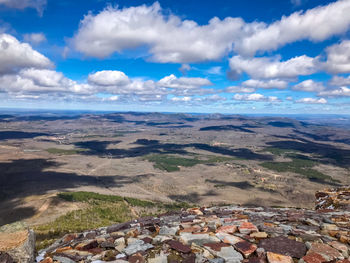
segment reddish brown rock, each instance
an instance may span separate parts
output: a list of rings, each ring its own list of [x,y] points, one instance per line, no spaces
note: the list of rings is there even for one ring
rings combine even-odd
[[[328,261],[339,259],[344,259],[343,255],[336,249],[326,244],[318,243],[313,243],[310,249],[309,248],[308,254],[313,252],[321,255]]]
[[[189,246],[185,245],[178,241],[172,240],[171,240],[167,242],[171,248],[179,252],[184,253],[189,253],[191,252],[191,248]]]
[[[301,259],[301,263],[321,263],[326,262],[326,260],[322,255],[315,253],[311,252],[313,253],[309,253]]]
[[[256,245],[246,241],[242,241],[235,244],[234,246],[236,249],[237,250],[244,255],[245,258],[249,257],[250,255],[254,253],[257,248],[257,246]]]
[[[138,253],[136,254],[135,254],[129,257],[128,261],[131,263],[144,263],[145,261],[144,257],[139,253]]]
[[[203,245],[206,247],[210,247],[209,248],[215,251],[221,251],[221,248],[224,247],[228,247],[231,245],[224,243],[208,243]]]
[[[294,240],[289,239],[286,237],[282,236],[280,237],[270,238],[262,240],[259,243],[259,248],[264,248],[266,252],[267,251],[275,253],[293,257],[296,258],[302,258],[306,253],[307,249],[305,244]]]
[[[243,234],[249,234],[253,232],[258,232],[258,231],[257,227],[253,224],[249,222],[242,222],[239,227],[239,232]]]
[[[267,252],[267,258],[269,263],[293,263],[293,259],[289,256],[287,256],[270,252]]]
[[[226,226],[222,226],[218,228],[216,232],[219,233],[227,233],[232,234],[236,232],[237,230],[237,226],[233,225],[228,225]]]

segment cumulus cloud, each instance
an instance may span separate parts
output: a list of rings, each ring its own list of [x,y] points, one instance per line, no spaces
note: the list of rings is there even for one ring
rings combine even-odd
[[[175,97],[171,98],[171,101],[178,102],[188,102],[192,100],[192,98],[187,96],[185,97]]]
[[[324,6],[316,7],[305,12],[299,11],[294,13],[289,16],[283,16],[280,20],[268,25],[260,25],[258,30],[250,36],[244,38],[235,45],[235,48],[239,53],[247,55],[253,55],[258,51],[263,51],[274,50],[286,44],[301,40],[322,41],[332,36],[341,34],[348,31],[350,24],[350,1],[346,0],[341,0]]]
[[[62,74],[54,71],[49,70],[31,69],[26,70],[22,70],[17,74],[9,74],[0,76],[0,90],[4,92],[13,93],[24,93],[28,94],[35,93],[62,92],[66,92],[70,90],[68,89],[76,83],[62,76]]]
[[[257,89],[259,88],[266,89],[283,89],[287,88],[288,84],[288,82],[286,81],[277,79],[263,80],[250,79],[248,80],[243,82],[242,85],[245,87]]]
[[[124,50],[144,46],[148,46],[152,55],[152,60],[159,62],[184,63],[217,60],[225,55],[232,49],[232,45],[235,39],[240,36],[247,33],[252,25],[245,25],[244,21],[240,18],[225,18],[223,21],[216,17],[210,20],[208,24],[202,26],[191,20],[181,20],[178,16],[172,15],[164,15],[158,2],[150,6],[144,5],[120,9],[111,7],[105,9],[96,15],[90,14],[86,15],[80,23],[79,29],[73,40],[73,44],[77,50],[89,56],[102,58],[110,55],[115,52],[120,52]]]
[[[280,78],[294,78],[300,75],[309,75],[315,73],[317,70],[317,62],[315,58],[312,58],[305,55],[292,58],[286,61],[281,61],[279,57],[267,57],[245,58],[239,55],[232,57],[229,61],[230,71],[232,75],[239,76],[245,73],[252,77],[257,79]]]
[[[327,102],[327,100],[323,98],[318,98],[320,99],[314,98],[303,98],[295,101],[297,102],[296,103],[312,104],[326,104]]]
[[[233,97],[234,100],[243,101],[247,101],[264,102],[280,102],[280,101],[277,97],[273,96],[265,96],[261,94],[257,93],[252,93],[254,94],[235,94]]]
[[[333,86],[346,86],[350,85],[350,76],[345,77],[339,76],[335,76],[330,80],[329,84]]]
[[[100,71],[95,73],[88,76],[88,82],[94,85],[103,86],[123,86],[129,84],[130,82],[129,78],[126,76],[124,72],[112,70],[103,70],[105,71]]]
[[[324,90],[325,88],[321,82],[317,82],[310,79],[308,80],[306,80],[296,85],[291,89],[299,91],[315,92],[319,92]]]
[[[199,87],[208,86],[214,85],[207,79],[205,78],[192,78],[182,77],[178,78],[174,75],[172,74],[170,75],[165,77],[160,80],[159,80],[158,84],[163,87],[169,88],[180,89],[195,89]]]
[[[212,18],[206,25],[200,25],[191,20],[184,20],[173,14],[165,15],[158,2],[150,6],[144,5],[120,9],[118,8],[108,7],[96,15],[90,13],[81,20],[78,31],[72,40],[73,47],[86,55],[101,58],[106,57],[114,53],[142,46],[148,46],[153,60],[162,63],[185,63],[218,60],[233,50],[244,55],[253,55],[259,50],[263,51],[274,50],[288,43],[306,39],[313,41],[321,41],[333,36],[344,33],[348,30],[350,23],[350,1],[344,0],[340,1],[311,9],[305,12],[296,12],[288,16],[284,16],[279,20],[271,24],[260,22],[247,23],[241,18],[228,17],[222,20],[216,17]]]
[[[28,42],[34,45],[39,45],[41,43],[46,41],[46,38],[44,34],[42,33],[31,33],[29,34],[24,34],[23,37],[24,41],[27,42]]]
[[[51,61],[43,55],[36,51],[28,44],[19,42],[16,38],[10,35],[6,34],[0,34],[0,74],[3,74],[17,71],[24,68],[28,68],[32,67],[37,68],[49,68],[54,66]]]
[[[324,66],[327,71],[334,74],[343,73],[350,73],[350,40],[345,40],[338,44],[336,44],[331,46],[326,49],[327,56],[327,60],[323,66]]]
[[[225,92],[232,93],[250,93],[255,92],[256,89],[251,87],[234,86],[230,86],[225,89]]]
[[[47,0],[0,0],[0,5],[4,5],[10,8],[21,9],[29,8],[33,8],[37,10],[40,16],[41,15],[42,15],[45,5],[46,7]]]
[[[333,97],[350,97],[350,88],[344,86],[342,87],[341,87],[320,92],[318,95],[320,96]]]

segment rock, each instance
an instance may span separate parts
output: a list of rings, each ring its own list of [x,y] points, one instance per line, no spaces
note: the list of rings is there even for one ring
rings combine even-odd
[[[308,253],[308,254],[301,259],[300,259],[299,263],[322,263],[327,261],[324,257],[319,254],[315,253]]]
[[[165,256],[164,253],[161,252],[161,254],[156,256],[153,258],[148,258],[147,262],[150,263],[166,263],[168,262],[166,254]]]
[[[175,235],[179,229],[179,226],[173,227],[162,226],[164,227],[160,228],[159,233],[159,235]]]
[[[131,263],[144,263],[145,261],[144,257],[139,253],[136,254],[131,256],[130,256],[128,260]]]
[[[307,249],[305,244],[294,240],[289,239],[285,237],[281,236],[281,237],[270,238],[262,240],[259,243],[259,247],[265,249],[265,251],[293,257],[298,258],[299,258],[303,257],[306,253]]]
[[[60,256],[53,256],[53,260],[56,261],[60,262],[61,263],[74,263],[76,262],[71,259],[66,257]]]
[[[250,237],[257,239],[257,240],[267,238],[268,236],[266,232],[254,232],[250,234]]]
[[[267,252],[267,259],[269,263],[293,263],[293,261],[292,257],[283,255],[270,252]]]
[[[240,263],[243,259],[242,255],[238,252],[231,246],[227,247],[222,247],[220,251],[218,253],[217,251],[217,256],[223,258],[226,262],[235,263]]]
[[[245,258],[247,258],[252,254],[254,253],[257,248],[257,246],[256,245],[246,241],[242,241],[240,242],[239,242],[234,245],[235,249],[242,253]]]
[[[4,252],[0,252],[0,263],[14,263],[14,262],[11,256],[8,254]]]
[[[348,258],[349,256],[349,247],[346,245],[336,241],[333,241],[327,244],[329,245],[341,252],[345,258]]]
[[[319,254],[327,260],[325,261],[329,261],[337,259],[340,260],[344,259],[344,256],[336,249],[326,244],[318,243],[312,243],[312,244],[308,252],[308,254],[311,253],[315,253]]]
[[[220,241],[219,239],[214,236],[210,236],[209,234],[197,234],[185,233],[181,233],[180,236],[180,241],[186,244],[196,243],[198,245],[202,245],[205,243],[215,243]]]
[[[258,232],[258,230],[256,226],[249,222],[242,222],[239,227],[239,232],[243,234],[249,234],[253,232]]]
[[[233,245],[239,242],[243,241],[243,239],[239,237],[232,235],[224,233],[217,233],[216,235],[219,239],[225,243],[227,243]]]
[[[191,252],[191,248],[189,246],[185,245],[178,241],[172,240],[168,241],[167,243],[170,247],[171,248],[179,252],[184,253],[189,253]]]
[[[141,251],[145,251],[151,248],[153,248],[153,245],[143,242],[145,241],[139,240],[127,246],[123,251],[124,253],[128,255],[132,255],[136,253],[137,252]]]
[[[12,224],[3,226],[0,229],[0,251],[5,252],[12,258],[14,262],[28,263],[34,262],[35,257],[34,252],[35,254],[35,236],[34,231],[30,230],[25,224],[20,222],[17,222]]]
[[[237,226],[233,225],[225,225],[227,226],[222,226],[218,228],[216,232],[219,233],[228,233],[232,234],[236,232],[237,230]]]

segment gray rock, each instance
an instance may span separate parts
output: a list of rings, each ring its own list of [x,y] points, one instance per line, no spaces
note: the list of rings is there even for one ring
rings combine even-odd
[[[223,258],[226,262],[235,263],[240,263],[242,259],[243,261],[243,256],[231,246],[229,247],[223,247],[220,252],[217,253],[217,256]]]
[[[146,243],[145,242],[141,240],[138,240],[134,242],[126,247],[123,251],[123,252],[129,256],[134,254],[139,251],[145,251],[149,249],[154,247],[153,245]]]
[[[21,222],[17,222],[15,223],[3,226],[0,228],[0,232],[2,232],[6,243],[6,234],[10,235],[17,233],[23,233],[20,235],[24,235],[27,231],[27,236],[21,244],[19,244],[15,247],[9,247],[5,252],[16,262],[26,263],[30,263],[34,262],[35,256],[35,235],[34,231],[28,228],[27,225]]]
[[[210,236],[209,234],[197,234],[185,233],[181,233],[180,237],[180,241],[181,241],[186,244],[190,244],[194,243],[200,246],[201,246],[206,243],[214,243],[221,242],[219,241],[221,240],[214,236]]]
[[[165,226],[161,227],[159,231],[159,235],[175,235],[178,230],[179,230],[179,226],[174,227],[170,227]]]
[[[209,262],[212,263],[223,263],[226,261],[222,258],[215,258],[213,259],[209,259]]]
[[[54,255],[53,260],[58,261],[61,263],[74,263],[76,262],[70,259],[70,258],[59,256],[55,256]]]

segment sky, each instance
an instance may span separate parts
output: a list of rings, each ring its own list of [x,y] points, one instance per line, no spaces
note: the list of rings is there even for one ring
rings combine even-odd
[[[315,0],[220,0],[134,1],[76,0],[0,0],[0,108],[109,110],[114,111],[149,111],[172,112],[277,114],[350,114],[350,0],[329,1]]]

